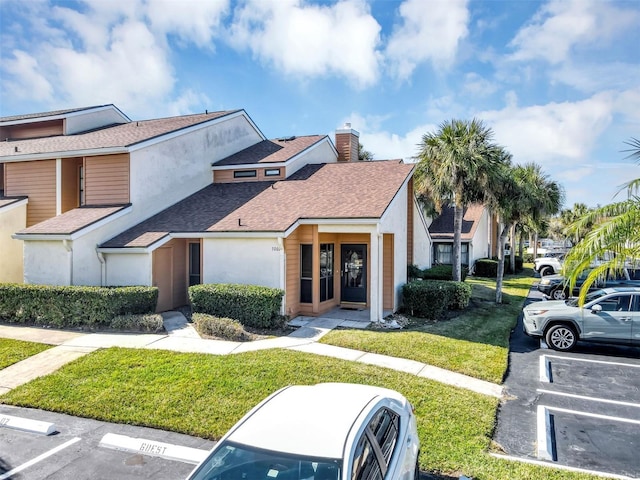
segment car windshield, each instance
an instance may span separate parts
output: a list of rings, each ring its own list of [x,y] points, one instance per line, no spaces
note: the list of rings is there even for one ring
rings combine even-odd
[[[335,459],[328,459],[308,458],[254,448],[249,446],[229,442],[225,443],[216,449],[215,453],[206,459],[190,479],[195,480],[239,480],[243,479],[258,480],[275,480],[279,479],[292,480],[336,480],[340,479],[341,460]]]
[[[585,305],[586,304],[593,301],[598,299],[606,295],[608,293],[604,290],[597,290],[587,294],[585,301]],[[568,305],[574,306],[578,306],[578,297],[577,297],[567,300],[566,303]]]

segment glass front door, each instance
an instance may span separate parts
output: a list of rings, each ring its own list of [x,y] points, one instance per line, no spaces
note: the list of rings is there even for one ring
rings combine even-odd
[[[366,255],[367,245],[342,245],[341,250],[341,302],[366,303],[367,298],[366,269]]]

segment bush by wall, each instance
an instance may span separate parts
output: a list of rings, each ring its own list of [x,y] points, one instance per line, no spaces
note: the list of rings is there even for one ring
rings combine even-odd
[[[451,297],[448,306],[449,310],[462,310],[466,308],[469,304],[471,298],[472,290],[471,286],[469,284],[462,282],[447,282]]]
[[[108,326],[114,317],[119,315],[153,313],[156,307],[158,292],[157,287],[105,287],[83,286],[58,286],[23,284],[0,284],[0,319],[11,323],[30,323],[58,327],[89,326]]]
[[[421,278],[425,279],[440,280],[453,280],[453,265],[436,265],[431,268],[423,270]],[[461,280],[464,281],[468,273],[468,267],[463,265],[461,271]]]
[[[413,281],[413,280],[422,278],[423,270],[418,267],[417,265],[413,264],[409,264],[407,267],[407,277],[409,281]]]
[[[125,314],[114,317],[109,324],[110,328],[121,331],[142,332],[158,333],[164,330],[164,327],[162,315],[151,313],[145,314]]]
[[[257,328],[273,328],[281,326],[280,310],[284,291],[280,289],[270,288],[261,286],[238,284],[202,284],[189,287],[189,298],[194,312],[205,313],[219,317],[226,317],[237,320],[244,325]]]
[[[451,290],[444,281],[433,281],[419,281],[407,283],[403,287],[403,291],[404,307],[405,311],[413,316],[434,320],[440,318],[445,310],[447,309],[451,299]]]
[[[196,329],[200,334],[211,336],[233,341],[246,341],[252,338],[244,329],[243,325],[238,321],[233,319],[222,317],[218,317],[202,313],[194,313],[192,318]]]
[[[497,278],[497,270],[498,264],[497,260],[486,258],[478,259],[475,263],[475,276],[483,277],[488,278]]]

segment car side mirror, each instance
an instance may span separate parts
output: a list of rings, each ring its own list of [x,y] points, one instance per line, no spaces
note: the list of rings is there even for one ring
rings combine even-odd
[[[602,307],[600,304],[596,304],[591,307],[591,312],[594,313],[599,313],[602,311]]]

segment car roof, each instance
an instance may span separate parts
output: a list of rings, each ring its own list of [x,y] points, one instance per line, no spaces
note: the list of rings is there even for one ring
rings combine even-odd
[[[342,458],[346,440],[357,419],[365,412],[369,411],[384,398],[390,398],[404,406],[406,399],[397,392],[384,388],[365,385],[334,383],[325,383],[312,386],[292,386],[284,388],[269,398],[255,409],[252,414],[226,438],[230,441],[269,450],[314,457],[331,458]]]
[[[640,287],[609,287],[611,288],[606,288],[602,289],[605,293],[609,294],[614,293],[623,293],[627,292],[634,293],[640,293]]]

